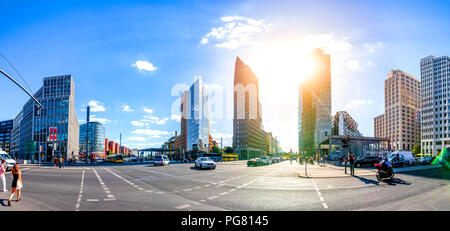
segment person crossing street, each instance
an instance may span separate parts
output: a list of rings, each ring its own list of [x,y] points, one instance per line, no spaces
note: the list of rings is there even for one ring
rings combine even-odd
[[[6,162],[3,158],[0,165],[0,176],[2,183],[2,190],[3,192],[7,192],[8,190],[6,188],[6,180],[5,176],[6,172]]]
[[[350,169],[350,173],[353,177],[354,175],[354,167],[355,157],[353,153],[351,152],[349,157]]]

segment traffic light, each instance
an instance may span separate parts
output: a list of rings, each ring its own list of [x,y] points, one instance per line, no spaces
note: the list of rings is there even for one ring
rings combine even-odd
[[[350,145],[350,138],[348,137],[344,138],[341,139],[341,140],[343,144],[342,145],[343,148],[349,147]]]

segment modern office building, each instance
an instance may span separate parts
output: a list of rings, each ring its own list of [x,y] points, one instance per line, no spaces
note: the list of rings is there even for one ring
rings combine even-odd
[[[413,76],[400,70],[391,70],[385,82],[385,113],[379,116],[374,119],[374,129],[375,137],[385,137],[390,138],[393,151],[400,150],[412,150],[414,145],[419,145],[420,133],[419,113],[421,106],[420,93],[421,85],[420,81]]]
[[[87,123],[80,125],[79,132],[80,130],[79,136],[79,140],[80,154],[85,155],[89,150],[89,156],[105,158],[105,128],[101,123],[97,122],[87,122]],[[88,149],[86,148],[88,144]]]
[[[210,109],[209,104],[209,95],[205,91],[205,89],[201,77],[198,77],[190,88],[189,90],[185,91],[182,102],[181,112],[182,116],[182,122],[184,121],[186,123],[181,125],[181,136],[186,137],[186,152],[192,152],[195,144],[199,152],[208,152],[209,132],[209,112]]]
[[[267,154],[277,154],[279,151],[277,138],[273,136],[271,132],[267,132],[266,135],[266,145],[267,143],[266,150]]]
[[[259,92],[258,79],[251,69],[237,56],[235,65],[234,86],[234,108],[233,131],[233,150],[239,155],[239,159],[248,159],[261,156],[267,154],[266,149],[266,134],[262,126],[262,106],[259,100]]]
[[[342,148],[343,143],[342,140],[349,136],[331,135],[324,138],[318,145],[319,153],[322,156],[326,156],[327,159],[331,160],[335,160],[342,157],[350,152],[350,151],[354,153],[357,158],[361,157],[370,156],[379,156],[384,158],[388,156],[391,151],[391,147],[389,139],[390,138],[371,137],[355,136],[357,137],[350,136],[349,139],[349,147],[345,149]]]
[[[421,147],[422,153],[429,153],[435,155],[437,154],[446,147],[450,147],[450,65],[450,58],[447,56],[437,58],[433,56],[428,56],[420,60],[421,78],[421,98],[422,102],[421,121]]]
[[[374,119],[374,137],[387,137],[386,133],[385,122],[384,114],[377,116]]]
[[[362,136],[358,129],[358,125],[356,121],[345,111],[338,111],[333,118],[332,125],[332,135],[347,136]]]
[[[24,105],[23,109],[16,118],[19,125],[13,128],[14,132],[19,132],[19,134],[14,134],[14,152],[17,152],[19,159],[30,160],[34,161],[41,160],[50,162],[54,156],[61,156],[66,159],[78,154],[79,148],[79,126],[74,104],[75,86],[71,75],[64,75],[43,78],[43,86],[33,95],[43,105],[42,109],[37,110],[37,105],[32,98]]]
[[[175,149],[181,153],[184,154],[187,150],[187,118],[187,112],[186,108],[187,104],[188,91],[185,91],[182,95],[180,101],[180,108],[181,114],[180,125],[180,135],[176,135],[175,140]]]
[[[330,60],[330,56],[323,53],[322,49],[316,49],[312,54],[316,67],[312,74],[300,84],[298,92],[298,126],[299,152],[308,155],[313,155],[318,151],[317,146],[321,140],[330,135],[331,135],[331,125],[332,121],[331,110],[331,81]]]
[[[10,151],[11,157],[16,158],[20,157],[19,156],[20,144],[20,124],[22,120],[23,116],[23,111],[22,109],[14,119],[13,122],[13,128],[11,132],[11,144]]]
[[[10,154],[11,146],[11,141],[13,125],[13,120],[8,120],[4,121],[0,121],[0,150],[2,150],[9,154]]]

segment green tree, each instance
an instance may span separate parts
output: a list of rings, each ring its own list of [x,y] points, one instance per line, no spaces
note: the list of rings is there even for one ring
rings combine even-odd
[[[413,154],[416,155],[420,153],[421,152],[421,148],[420,145],[414,145],[412,151]]]
[[[212,151],[211,149],[212,153],[222,153],[222,150],[217,146],[212,147]]]
[[[225,152],[226,153],[230,154],[234,152],[234,151],[232,147],[226,147]]]

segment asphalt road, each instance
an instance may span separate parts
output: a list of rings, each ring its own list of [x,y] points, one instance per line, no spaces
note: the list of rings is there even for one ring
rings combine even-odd
[[[297,173],[304,170],[303,166],[287,162],[261,167],[248,167],[242,164],[219,164],[215,170],[198,170],[191,164],[178,164],[156,167],[150,164],[145,165],[76,167],[62,169],[31,167],[22,167],[24,186],[21,202],[13,201],[11,207],[6,206],[9,193],[0,192],[0,211],[29,210],[85,211],[100,210],[168,210],[172,211],[237,210],[251,211],[256,210],[444,210],[450,210],[450,172],[441,168],[396,174],[394,181],[378,182],[374,176],[311,179],[298,177]],[[7,186],[10,191],[11,174],[7,173]]]

